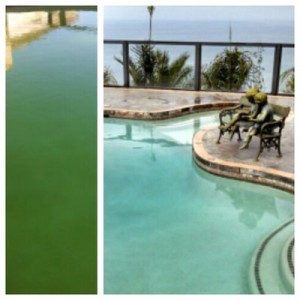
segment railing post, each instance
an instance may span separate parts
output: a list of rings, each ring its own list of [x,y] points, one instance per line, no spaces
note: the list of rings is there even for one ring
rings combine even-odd
[[[194,90],[198,91],[201,90],[201,60],[202,50],[202,46],[200,43],[196,43],[195,48],[195,75]]]
[[[123,41],[123,71],[124,87],[128,87],[130,86],[129,69],[129,46],[128,41]]]
[[[273,69],[272,88],[271,93],[275,95],[277,95],[278,94],[280,77],[281,62],[282,54],[282,45],[276,45],[275,48],[274,58]]]

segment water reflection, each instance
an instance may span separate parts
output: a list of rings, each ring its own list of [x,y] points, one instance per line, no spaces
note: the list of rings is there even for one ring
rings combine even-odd
[[[151,160],[156,161],[156,152],[161,148],[180,147],[182,148],[191,146],[193,134],[198,131],[201,127],[206,125],[201,123],[201,116],[195,116],[187,122],[183,121],[182,125],[168,126],[163,126],[164,122],[172,122],[172,120],[161,121],[160,126],[155,125],[160,121],[149,122],[146,126],[143,121],[121,120],[110,118],[105,119],[105,132],[104,141],[110,142],[111,141],[116,141],[116,142],[124,140],[139,144],[141,146],[132,146],[133,149],[141,149],[144,147],[150,147],[151,155]],[[178,123],[174,119],[174,124]]]
[[[229,196],[231,200],[233,205],[239,213],[239,221],[248,227],[248,228],[253,229],[257,226],[259,221],[262,219],[265,214],[268,214],[278,218],[278,213],[275,200],[273,196],[270,196],[266,193],[260,193],[258,189],[253,189],[253,185],[245,185],[245,187],[241,189],[239,186],[235,187],[230,187],[223,184],[218,184],[216,189],[225,193]]]
[[[130,125],[126,125],[124,129],[124,133],[122,134],[117,134],[113,136],[109,135],[111,136],[104,137],[104,141],[125,140],[134,142],[152,144],[150,145],[157,144],[163,147],[186,146],[185,144],[181,144],[175,141],[172,141],[168,139],[160,138],[155,137],[153,131],[150,127],[148,129],[150,136],[149,138],[139,138],[140,136],[139,134],[135,135],[132,133],[133,131],[134,126]]]
[[[80,12],[75,10],[58,9],[56,10],[43,10],[37,11],[33,9],[35,11],[20,10],[8,9],[6,13],[6,70],[9,70],[13,64],[13,50],[26,45],[35,40],[39,39],[44,35],[53,30],[59,27],[65,27],[72,30],[81,31],[96,31],[96,28],[87,26],[72,25],[80,19]]]
[[[111,119],[109,118],[105,120],[106,126],[112,126],[105,131],[104,141],[123,140],[151,144],[157,144],[163,147],[186,146],[187,144],[182,141],[173,139],[171,136],[168,136],[168,127],[164,127],[160,128],[152,125],[149,120],[149,125],[143,125],[138,123],[138,121],[136,126],[134,122],[126,120],[119,121],[118,119]],[[198,131],[201,125],[200,118],[196,119],[196,117],[193,121],[193,125],[194,131]],[[191,136],[189,145],[191,145],[192,133],[191,131]],[[178,127],[178,132],[180,131]]]
[[[106,136],[104,137],[104,141],[119,141],[123,140],[133,142],[132,147],[134,150],[147,148],[151,151],[149,153],[151,161],[156,162],[157,160],[157,153],[159,152],[159,148],[176,147],[186,147],[187,145],[174,140],[167,136],[163,135],[152,126],[135,126],[130,123],[125,121],[122,125],[117,123],[117,127],[113,127],[109,130],[106,131]],[[116,123],[112,120],[108,119],[105,124],[108,124],[110,120],[112,125]],[[197,128],[199,125],[197,123]]]
[[[196,119],[196,117],[193,121],[193,123],[194,133],[195,133],[200,129],[201,125],[201,118]]]
[[[194,98],[194,103],[196,104],[200,104],[201,102],[201,97],[198,96]]]
[[[6,70],[9,70],[11,68],[12,64],[12,51],[11,42],[9,36],[8,28],[7,23],[7,16],[6,19]]]
[[[235,207],[240,222],[250,229],[256,228],[265,215],[272,215],[276,220],[280,218],[276,200],[271,192],[271,194],[266,193],[263,186],[256,186],[250,183],[245,183],[240,181],[236,181],[236,184],[228,184],[228,179],[219,177],[206,172],[199,168],[193,160],[192,164],[195,173],[203,180],[204,179],[210,182],[215,182],[215,191],[226,194],[229,198],[233,207]]]

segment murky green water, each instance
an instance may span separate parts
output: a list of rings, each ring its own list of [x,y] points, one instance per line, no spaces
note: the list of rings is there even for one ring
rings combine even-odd
[[[271,188],[250,183],[218,177],[204,171],[195,166],[192,157],[192,136],[199,128],[218,123],[218,114],[210,113],[157,122],[106,119],[104,126],[104,285],[106,294],[251,294],[248,283],[248,276],[251,257],[261,240],[277,226],[292,216],[294,211],[293,195]]]
[[[67,11],[65,15],[52,14],[50,26],[48,12],[27,16],[21,13],[7,14],[7,49],[12,49],[11,56],[7,60],[6,133],[6,257],[6,274],[7,294],[29,293],[48,293],[52,294],[75,293],[95,293],[97,285],[97,165],[96,107],[97,103],[96,86],[97,70],[96,11]]]

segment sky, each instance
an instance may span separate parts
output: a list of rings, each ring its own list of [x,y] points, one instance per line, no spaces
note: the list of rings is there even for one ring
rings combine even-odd
[[[235,21],[243,20],[264,21],[273,20],[294,22],[294,6],[156,6],[153,16],[153,20],[188,20],[201,18],[201,20],[226,20],[230,21],[237,20]],[[105,6],[104,13],[105,21],[138,20],[148,18],[149,16],[146,6]]]

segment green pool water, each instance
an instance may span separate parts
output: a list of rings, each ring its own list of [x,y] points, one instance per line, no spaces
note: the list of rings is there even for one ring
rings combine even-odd
[[[104,128],[104,290],[106,294],[244,294],[251,293],[248,284],[248,275],[251,257],[261,240],[277,226],[293,215],[294,210],[293,195],[272,188],[215,176],[205,172],[195,166],[192,157],[192,136],[195,131],[208,125],[217,124],[218,118],[216,113],[207,113],[164,121],[137,121],[110,119],[105,119]]]
[[[97,129],[97,35],[96,12],[97,11],[83,11],[67,12],[66,24],[49,26],[48,12],[44,11],[42,15],[28,15],[28,20],[17,29],[24,34],[18,37],[13,24],[25,16],[24,13],[7,14],[7,46],[12,48],[12,63],[6,75],[6,243],[6,293],[11,294],[53,294],[96,293],[97,289]],[[58,15],[53,15],[53,22],[57,21]]]

